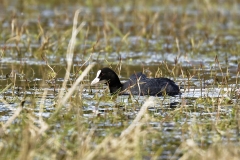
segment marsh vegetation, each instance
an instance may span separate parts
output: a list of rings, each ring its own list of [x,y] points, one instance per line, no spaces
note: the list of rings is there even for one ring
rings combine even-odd
[[[0,59],[1,65],[0,86],[0,159],[174,159],[239,159],[240,155],[239,149],[240,107],[240,87],[239,83],[240,63],[240,19],[239,2],[235,0],[225,1],[220,0],[206,1],[195,0],[171,1],[156,1],[152,0],[126,1],[105,0],[101,1],[58,1],[54,0],[37,2],[33,0],[20,1],[2,0],[0,7]],[[90,83],[99,69],[107,66],[116,71],[123,82],[133,73],[142,71],[149,77],[166,77],[175,81],[181,88],[182,96],[164,96],[160,97],[148,96],[111,96],[106,86],[102,85],[91,87]]]

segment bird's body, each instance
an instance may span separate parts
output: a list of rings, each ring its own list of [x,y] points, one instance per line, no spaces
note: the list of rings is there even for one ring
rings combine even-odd
[[[119,94],[126,94],[139,95],[143,96],[144,95],[161,96],[165,94],[172,96],[180,94],[180,90],[178,86],[175,83],[175,82],[167,78],[147,78],[146,75],[140,72],[132,75],[130,77],[126,82],[122,84],[119,79],[117,75],[114,71],[109,68],[102,68],[102,69],[98,71],[96,78],[92,81],[91,85],[101,82],[106,83],[109,87],[111,95],[112,94],[118,93]]]

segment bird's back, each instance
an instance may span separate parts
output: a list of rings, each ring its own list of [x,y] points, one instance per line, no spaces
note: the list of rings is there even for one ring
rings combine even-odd
[[[175,84],[175,82],[167,78],[147,78],[146,75],[140,72],[139,73],[131,75],[128,81],[123,84],[122,90],[128,91],[123,93],[129,93],[135,95],[145,95],[162,96],[163,94],[167,94],[171,96],[176,95],[180,93],[179,87]]]

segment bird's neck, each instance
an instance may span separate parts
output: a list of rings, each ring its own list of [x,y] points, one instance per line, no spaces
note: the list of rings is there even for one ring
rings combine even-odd
[[[119,79],[118,81],[114,81],[114,83],[110,82],[108,85],[110,90],[110,93],[113,94],[118,92],[121,91],[122,87],[122,85]]]

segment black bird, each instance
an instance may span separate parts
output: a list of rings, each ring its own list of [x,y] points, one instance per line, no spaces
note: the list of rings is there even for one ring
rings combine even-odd
[[[119,79],[117,75],[112,69],[108,68],[102,68],[102,69],[98,71],[96,77],[91,83],[91,85],[93,85],[99,83],[104,83],[108,85],[110,90],[111,95],[112,94],[123,94],[142,95],[161,96],[165,94],[172,96],[181,94],[180,91],[179,87],[175,84],[175,82],[167,78],[147,78],[146,75],[140,72],[132,75],[130,77],[126,82],[122,84]]]

